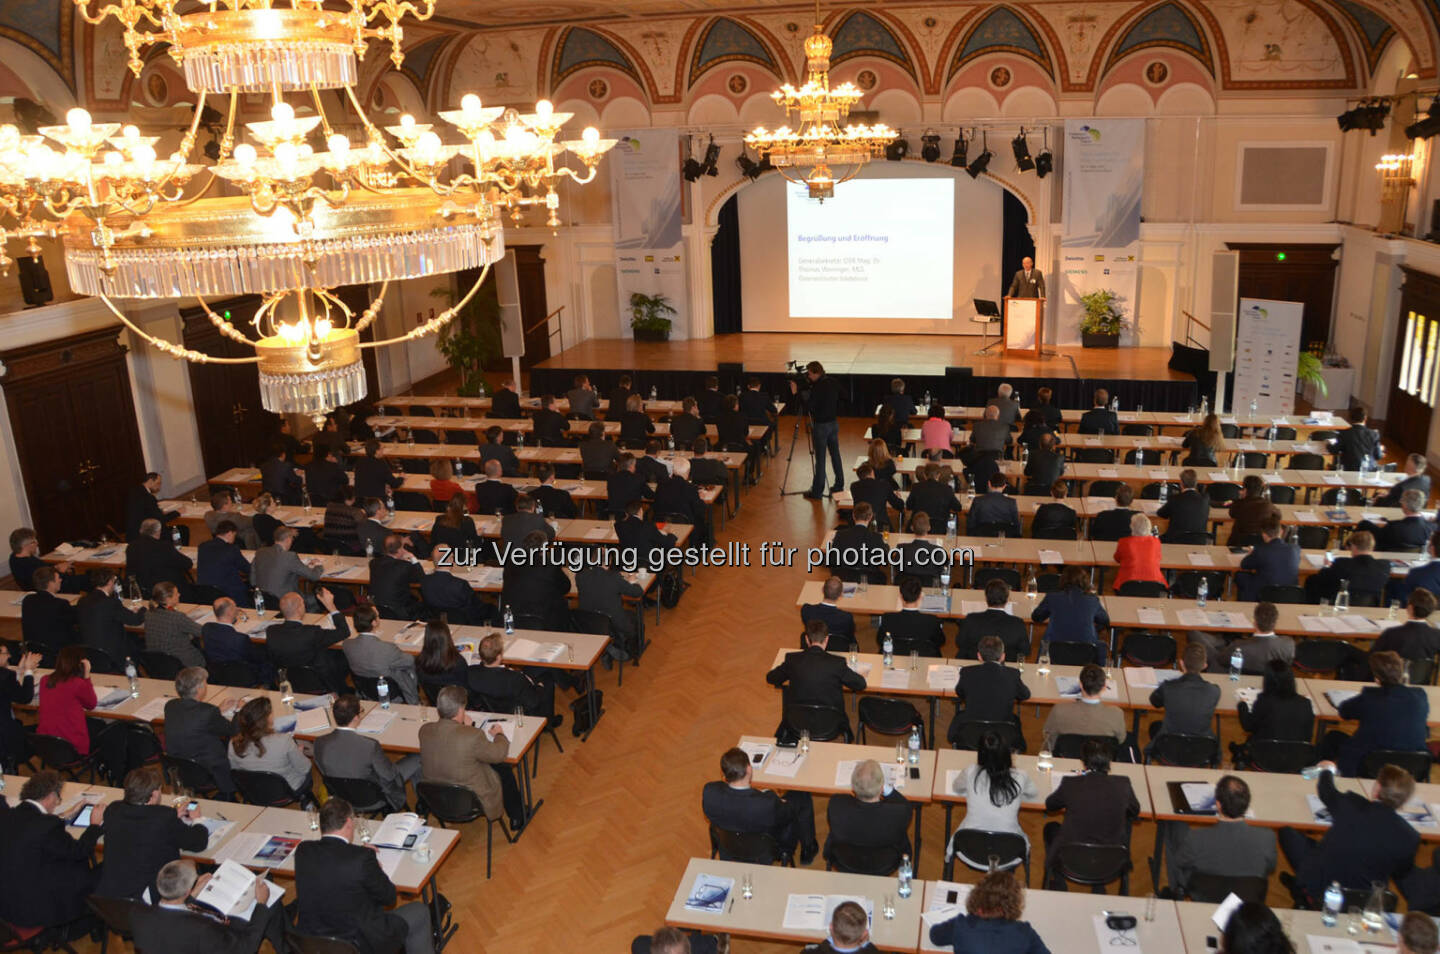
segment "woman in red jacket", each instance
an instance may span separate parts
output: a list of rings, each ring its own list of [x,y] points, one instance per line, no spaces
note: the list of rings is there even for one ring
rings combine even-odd
[[[1114,582],[1114,589],[1118,591],[1123,584],[1131,580],[1157,582],[1163,585],[1167,582],[1160,568],[1161,558],[1161,540],[1151,534],[1151,522],[1144,513],[1136,513],[1131,517],[1130,529],[1131,535],[1118,540],[1114,558],[1119,567]]]
[[[37,730],[39,734],[57,736],[68,740],[80,755],[88,755],[91,750],[91,731],[87,723],[86,712],[95,708],[97,701],[96,692],[90,680],[90,662],[85,656],[83,646],[73,645],[59,650],[53,671],[41,680]]]

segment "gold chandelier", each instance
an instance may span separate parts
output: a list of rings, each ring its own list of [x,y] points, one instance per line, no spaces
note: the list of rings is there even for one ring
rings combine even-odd
[[[793,112],[799,121],[796,130],[784,125],[772,131],[760,126],[746,136],[744,142],[769,161],[788,181],[805,183],[810,197],[820,200],[833,196],[835,184],[852,179],[867,162],[898,136],[896,131],[881,123],[872,126],[845,123],[851,109],[863,95],[852,82],[830,87],[829,74],[832,41],[824,32],[817,0],[815,32],[803,42],[807,61],[806,82],[798,89],[787,83],[770,95],[785,111],[788,121]],[[837,179],[832,167],[845,167]]]
[[[503,210],[517,223],[528,209],[544,208],[548,226],[559,227],[559,182],[591,182],[602,155],[615,144],[589,127],[578,140],[556,140],[570,116],[541,101],[530,114],[484,105],[472,94],[439,116],[465,140],[448,145],[434,128],[407,115],[383,130],[366,117],[356,95],[357,63],[373,40],[389,45],[391,62],[402,63],[403,18],[429,19],[436,0],[347,0],[325,6],[315,0],[214,0],[197,9],[187,0],[73,0],[86,20],[95,25],[112,16],[122,24],[131,70],[139,75],[147,46],[164,42],[197,96],[194,116],[174,153],[158,155],[159,138],[128,125],[95,122],[84,109],[71,109],[64,123],[24,136],[14,126],[0,126],[0,267],[9,267],[3,248],[9,239],[25,240],[32,255],[41,236],[62,239],[69,283],[76,292],[101,298],[126,327],[165,354],[197,363],[257,363],[264,408],[320,418],[334,407],[360,400],[367,390],[360,350],[410,341],[442,330],[475,295],[493,263],[504,256]],[[196,297],[220,332],[255,349],[254,357],[214,357],[150,335],[132,323],[113,299]],[[376,319],[391,281],[480,268],[478,281],[449,309],[398,337],[362,343],[359,336]],[[208,164],[192,160],[206,96],[228,93],[229,110],[217,157]],[[246,333],[209,308],[206,299],[245,294],[263,299]],[[269,94],[270,120],[236,126],[241,93]],[[358,316],[332,292],[341,285],[378,283],[376,298]],[[343,90],[343,115],[328,115],[320,91]],[[305,93],[312,115],[299,116],[285,93]],[[580,162],[579,172],[559,162],[567,151]]]

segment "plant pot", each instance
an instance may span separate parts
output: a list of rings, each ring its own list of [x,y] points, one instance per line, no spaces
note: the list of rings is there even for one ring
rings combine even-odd
[[[669,337],[669,331],[649,329],[637,329],[632,329],[633,339],[637,341],[666,341]]]
[[[1086,348],[1118,348],[1120,335],[1116,333],[1112,334],[1100,333],[1082,333],[1082,346]]]

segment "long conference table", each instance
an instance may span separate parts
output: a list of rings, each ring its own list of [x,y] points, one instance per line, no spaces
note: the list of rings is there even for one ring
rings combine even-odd
[[[1228,413],[1220,415],[1220,423],[1262,433],[1271,426],[1294,429],[1299,434],[1309,434],[1318,430],[1338,432],[1349,428],[1348,422],[1326,413],[1311,416],[1293,415],[1274,416]],[[1190,430],[1203,423],[1203,417],[1198,413],[1122,410],[1117,413],[1118,424],[1123,428],[1126,424],[1145,425],[1158,429],[1171,429]],[[945,405],[946,420],[976,421],[984,417],[985,406],[957,406]],[[1077,426],[1088,409],[1072,409],[1061,409],[1061,424],[1067,426]],[[928,414],[924,408],[917,408],[916,420]],[[1023,420],[1027,408],[1021,411],[1018,420]],[[874,413],[880,412],[877,404]]]
[[[1153,433],[1148,435],[1069,435],[1061,441],[1058,449],[1063,451],[1090,450],[1109,450],[1120,455],[1139,450],[1155,455],[1151,463],[1160,463],[1162,454],[1176,454],[1183,451],[1183,437],[1176,435]],[[1271,457],[1285,457],[1308,453],[1328,455],[1328,445],[1322,441],[1270,440],[1263,435],[1257,438],[1223,438],[1217,448],[1217,454],[1228,456],[1243,453],[1259,453]],[[920,428],[905,428],[900,431],[903,445],[916,445],[924,439]],[[959,446],[969,443],[971,433],[954,427],[951,432],[951,446]],[[873,431],[868,427],[863,436],[868,440],[873,438]]]
[[[367,423],[377,431],[396,429],[405,430],[416,429],[442,433],[455,432],[479,433],[498,426],[505,433],[533,435],[534,424],[531,418],[484,418],[377,415],[367,419]],[[590,422],[576,419],[569,422],[565,433],[572,436],[587,435]],[[620,433],[621,427],[618,419],[601,422],[606,436],[617,437]],[[662,441],[670,435],[670,424],[662,422],[654,425],[655,430],[648,435]],[[758,441],[764,437],[769,427],[750,424],[747,436],[750,441]],[[707,439],[713,442],[718,436],[717,425],[709,424],[704,426]]]

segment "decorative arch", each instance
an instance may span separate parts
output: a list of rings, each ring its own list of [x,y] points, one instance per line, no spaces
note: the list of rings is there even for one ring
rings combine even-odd
[[[1359,40],[1368,73],[1373,76],[1381,56],[1390,40],[1395,36],[1396,30],[1392,24],[1369,8],[1349,0],[1331,0],[1354,28]]]
[[[1140,50],[1159,47],[1178,50],[1194,57],[1214,76],[1215,72],[1214,56],[1207,36],[1198,19],[1180,4],[1168,0],[1143,13],[1126,28],[1112,48],[1106,66],[1106,72],[1121,59]]]
[[[687,85],[692,85],[708,69],[726,62],[741,61],[753,63],[763,67],[778,75],[778,66],[764,42],[746,26],[728,17],[718,17],[705,25],[694,47]]]
[[[74,86],[74,57],[73,28],[76,17],[71,4],[54,2],[50,0],[7,0],[0,4],[0,37],[10,39],[34,53],[63,78],[73,92]]]
[[[593,30],[581,27],[567,27],[562,32],[556,45],[556,54],[551,76],[550,86],[553,90],[574,73],[591,66],[606,66],[618,69],[640,82],[640,76],[630,57],[611,39]]]
[[[445,35],[440,35],[424,41],[404,51],[404,60],[400,68],[401,72],[408,74],[415,82],[416,86],[422,90],[429,86],[429,79],[438,57],[450,37]]]
[[[832,66],[858,56],[876,56],[894,63],[904,69],[912,78],[916,77],[915,67],[904,45],[891,27],[878,17],[863,11],[854,11],[843,17],[830,31],[833,47],[831,60]]]
[[[1053,74],[1053,66],[1048,50],[1036,29],[1022,16],[1010,7],[1000,6],[986,13],[967,31],[958,45],[947,74],[947,83],[961,69],[971,61],[989,53],[1004,52],[1023,56],[1037,63],[1049,74]]]

